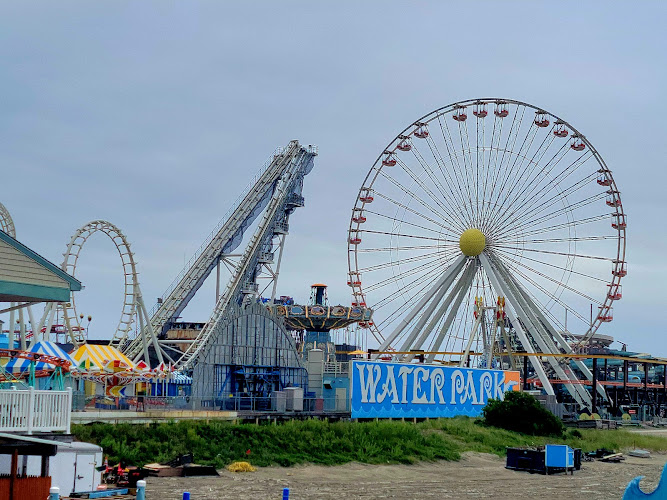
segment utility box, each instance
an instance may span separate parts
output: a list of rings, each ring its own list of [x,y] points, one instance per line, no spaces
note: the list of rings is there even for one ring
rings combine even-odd
[[[287,393],[280,391],[275,391],[270,394],[271,400],[271,409],[279,413],[284,413],[286,410],[286,405]]]
[[[304,393],[303,388],[297,387],[289,387],[284,389],[284,391],[286,394],[286,411],[303,411],[303,397]]]
[[[569,471],[574,469],[574,450],[566,445],[551,445],[547,444],[545,448],[545,460],[546,472],[548,473],[550,469]]]

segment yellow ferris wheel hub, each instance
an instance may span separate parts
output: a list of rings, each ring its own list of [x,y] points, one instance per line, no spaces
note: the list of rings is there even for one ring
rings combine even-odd
[[[463,232],[460,237],[459,244],[460,248],[464,255],[471,257],[480,255],[486,246],[486,239],[483,233],[479,229],[471,228]]]

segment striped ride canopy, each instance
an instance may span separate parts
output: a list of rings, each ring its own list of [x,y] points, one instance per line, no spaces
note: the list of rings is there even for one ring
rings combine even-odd
[[[28,352],[57,357],[65,360],[71,363],[71,369],[75,368],[77,363],[72,357],[59,347],[56,343],[48,341],[39,341],[31,346],[28,350]],[[14,358],[5,365],[5,371],[12,373],[21,373],[29,370],[31,361],[27,359],[18,358]],[[55,369],[55,365],[39,361],[35,365],[35,370],[51,370]]]
[[[117,370],[132,370],[136,367],[132,361],[114,347],[107,345],[100,345],[84,344],[71,354],[79,370],[90,372],[102,372],[106,370],[114,371]]]

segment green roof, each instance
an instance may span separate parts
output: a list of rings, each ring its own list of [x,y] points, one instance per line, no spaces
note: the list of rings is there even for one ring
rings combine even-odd
[[[46,271],[59,278],[64,282],[62,287],[56,286],[46,286],[39,284],[22,283],[22,280],[4,279],[0,280],[0,301],[16,302],[23,301],[68,301],[72,291],[79,291],[83,288],[81,282],[57,266],[6,233],[0,230],[0,240]]]

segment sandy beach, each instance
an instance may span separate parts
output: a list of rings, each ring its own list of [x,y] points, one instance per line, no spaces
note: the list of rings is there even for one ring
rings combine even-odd
[[[584,462],[581,470],[571,475],[560,474],[549,476],[512,471],[504,468],[506,459],[491,455],[467,452],[459,462],[422,463],[415,465],[366,465],[356,463],[332,467],[310,465],[287,468],[279,467],[259,468],[255,473],[231,473],[223,469],[218,477],[171,478],[147,478],[147,500],[181,500],[183,491],[190,491],[192,500],[256,500],[281,499],[283,487],[290,487],[291,499],[299,500],[382,499],[388,498],[405,499],[485,498],[504,499],[566,499],[580,497],[588,500],[621,498],[629,480],[640,475],[645,476],[641,483],[644,491],[649,492],[656,487],[661,471],[667,460],[667,455],[655,455],[648,459],[627,457],[623,463]]]

